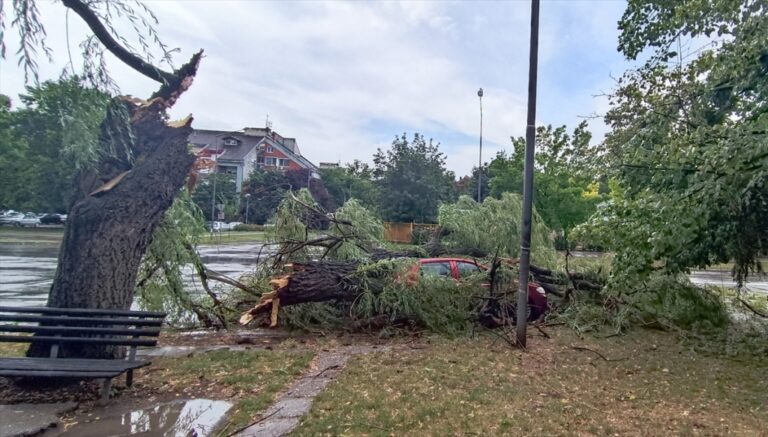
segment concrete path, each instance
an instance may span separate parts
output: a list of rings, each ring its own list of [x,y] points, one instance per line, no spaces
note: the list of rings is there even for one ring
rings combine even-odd
[[[58,415],[71,411],[77,407],[77,403],[73,402],[67,402],[65,403],[41,404],[22,404],[0,405],[0,437],[32,436],[58,424],[59,420]]]
[[[313,361],[308,372],[298,380],[278,398],[276,402],[264,411],[260,420],[236,435],[238,437],[276,437],[286,435],[296,428],[302,417],[310,411],[314,398],[322,392],[330,382],[336,379],[343,369],[350,357],[354,355],[388,350],[388,348],[376,348],[369,346],[349,346],[319,353]]]

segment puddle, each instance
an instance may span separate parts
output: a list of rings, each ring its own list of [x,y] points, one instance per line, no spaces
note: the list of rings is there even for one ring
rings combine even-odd
[[[55,435],[71,437],[111,437],[139,435],[145,437],[183,437],[194,436],[199,437],[210,436],[221,423],[232,406],[231,402],[203,399],[171,402],[140,410],[136,410],[122,414],[105,416],[93,422],[82,422],[66,431]]]

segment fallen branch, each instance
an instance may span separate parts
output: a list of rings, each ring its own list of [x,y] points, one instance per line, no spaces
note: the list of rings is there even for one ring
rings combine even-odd
[[[582,351],[588,351],[593,353],[597,355],[604,360],[608,362],[613,362],[626,360],[626,358],[610,359],[605,356],[601,353],[597,351],[587,347],[579,346],[571,346],[572,349]]]
[[[764,318],[768,318],[768,314],[764,313],[757,309],[745,300],[739,296],[738,301],[756,315]]]

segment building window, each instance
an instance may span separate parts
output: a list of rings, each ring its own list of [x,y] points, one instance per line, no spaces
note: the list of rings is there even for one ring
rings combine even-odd
[[[266,149],[266,153],[272,153],[273,151],[273,147],[271,146],[267,146]]]
[[[277,159],[272,157],[268,157],[264,159],[264,161],[265,165],[270,166],[275,166],[276,164]]]
[[[290,161],[287,159],[279,159],[279,166],[282,167],[286,167],[288,166]]]
[[[264,157],[262,156],[258,156],[256,160],[257,163],[260,164],[264,164]]]
[[[237,140],[233,138],[228,138],[224,140],[224,144],[228,146],[234,146],[238,145],[238,140]]]

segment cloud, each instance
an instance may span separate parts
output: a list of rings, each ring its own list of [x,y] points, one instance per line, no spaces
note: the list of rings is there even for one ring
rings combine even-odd
[[[176,119],[192,112],[197,128],[236,129],[246,126],[263,126],[267,113],[280,134],[297,138],[303,153],[314,162],[361,159],[369,161],[377,147],[388,145],[396,133],[419,131],[440,141],[450,168],[460,175],[468,173],[477,160],[477,137],[479,128],[478,87],[484,87],[484,156],[491,157],[495,151],[509,146],[509,137],[524,134],[527,81],[529,6],[523,2],[325,2],[167,1],[149,3],[161,21],[157,31],[168,45],[183,48],[179,63],[200,47],[207,51],[194,85],[171,112]],[[621,68],[621,60],[615,55],[616,25],[624,4],[579,1],[543,3],[538,123],[574,124],[601,105],[591,97],[606,84],[608,73]],[[49,35],[47,40],[56,53],[54,65],[40,63],[43,78],[55,78],[67,61],[67,44],[62,4],[40,3]],[[112,59],[112,71],[123,92],[147,97],[156,85]],[[13,95],[23,90],[23,77],[11,59],[0,61],[0,92]],[[71,49],[88,31],[74,14],[69,14]],[[17,45],[12,34],[7,43],[11,54]]]

